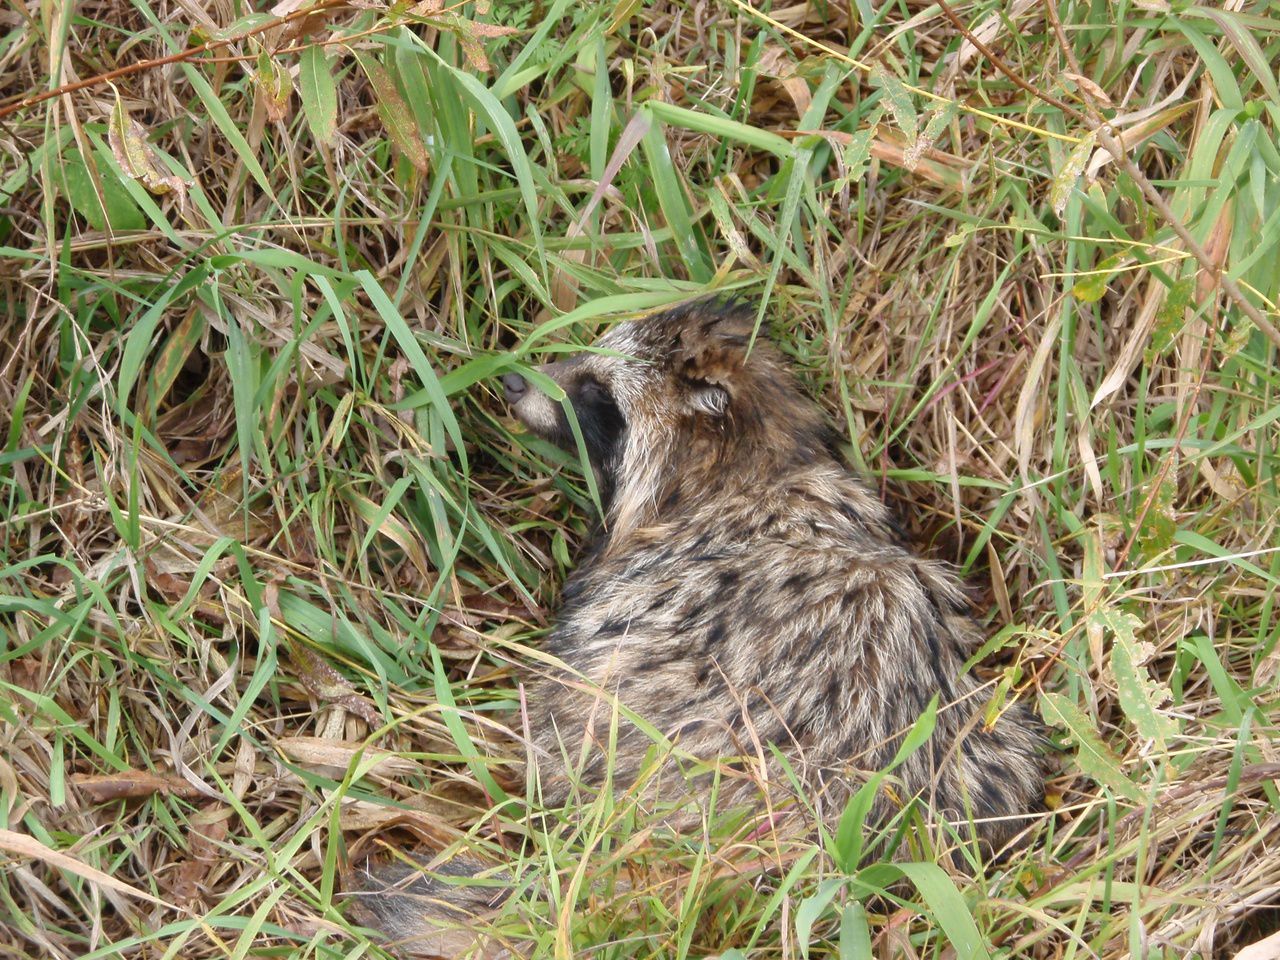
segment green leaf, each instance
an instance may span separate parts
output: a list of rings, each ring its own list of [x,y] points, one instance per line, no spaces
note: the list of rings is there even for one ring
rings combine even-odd
[[[959,957],[969,960],[989,960],[990,954],[980,934],[970,911],[952,879],[935,863],[902,863],[897,867],[917,888]]]
[[[877,63],[870,72],[871,82],[881,87],[885,95],[884,102],[899,128],[906,135],[908,151],[914,146],[918,139],[918,117],[910,93],[899,79],[881,65]]]
[[[1240,21],[1234,12],[1207,5],[1191,7],[1188,12],[1205,16],[1216,22],[1252,73],[1261,84],[1266,94],[1274,102],[1280,105],[1280,88],[1277,84],[1274,63],[1263,50],[1255,36]]]
[[[866,126],[854,133],[842,153],[843,172],[837,186],[842,186],[860,181],[867,169],[875,136],[883,111],[878,107],[867,117]]]
[[[839,960],[872,960],[873,956],[870,930],[865,908],[859,902],[851,902],[845,909],[841,918],[838,948]]]
[[[1150,363],[1172,346],[1174,339],[1182,330],[1185,324],[1187,307],[1190,305],[1195,286],[1194,277],[1187,276],[1176,280],[1166,294],[1165,299],[1157,313],[1150,342],[1146,351],[1146,362]]]
[[[802,957],[807,959],[809,955],[812,926],[825,912],[834,898],[844,886],[847,881],[842,876],[825,880],[820,884],[818,892],[802,901],[796,913],[796,935]]]
[[[1144,665],[1151,658],[1153,651],[1150,644],[1140,643],[1135,636],[1142,623],[1132,614],[1109,608],[1104,608],[1093,614],[1092,620],[1112,635],[1111,666],[1121,708],[1140,736],[1153,742],[1162,750],[1166,740],[1178,734],[1178,726],[1175,720],[1161,712],[1159,707],[1172,697],[1168,688],[1152,679]]]
[[[1099,301],[1105,293],[1109,282],[1119,264],[1129,255],[1125,253],[1116,253],[1106,258],[1080,280],[1071,287],[1071,294],[1083,302],[1091,303]]]
[[[72,205],[88,222],[96,230],[106,230],[108,226],[114,231],[143,230],[146,226],[146,220],[123,186],[111,175],[100,177],[102,196],[100,201],[87,166],[79,153],[64,156],[61,168],[68,197]]]
[[[1118,795],[1135,802],[1141,802],[1144,798],[1142,791],[1124,774],[1119,759],[1100,737],[1093,724],[1074,702],[1062,694],[1041,692],[1040,701],[1043,718],[1048,724],[1066,728],[1068,740],[1076,747],[1076,763],[1081,772]]]
[[[412,112],[401,95],[392,77],[385,67],[369,56],[357,54],[357,59],[367,76],[374,91],[377,102],[377,113],[392,142],[422,175],[429,169],[429,159],[422,135]]]
[[[709,134],[720,139],[732,140],[767,151],[783,158],[792,156],[795,151],[792,143],[774,133],[736,121],[703,113],[656,100],[645,102],[643,109],[661,122],[693,131]]]
[[[395,338],[406,358],[423,383],[433,410],[439,417],[449,437],[454,443],[456,452],[464,471],[468,469],[466,449],[457,420],[441,387],[439,378],[414,334],[373,275],[368,270],[359,270],[354,274],[369,297],[382,320]]]
[[[209,116],[235,152],[236,156],[269,198],[278,205],[274,188],[252,149],[221,101],[201,72],[191,63],[184,62],[180,64],[186,78],[196,91]]]
[[[300,57],[299,84],[304,113],[317,142],[331,143],[336,129],[337,105],[337,89],[329,62],[321,45],[315,44],[305,49]]]
[[[840,817],[834,842],[837,862],[847,873],[855,870],[862,854],[867,826],[866,820],[883,780],[929,739],[935,729],[938,700],[936,695],[903,739],[892,761],[882,770],[872,774],[850,799]]]

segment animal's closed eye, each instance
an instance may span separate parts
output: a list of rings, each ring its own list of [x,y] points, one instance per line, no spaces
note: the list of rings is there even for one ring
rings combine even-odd
[[[608,389],[598,381],[592,378],[585,378],[579,388],[579,395],[582,400],[590,403],[611,402],[613,398]]]

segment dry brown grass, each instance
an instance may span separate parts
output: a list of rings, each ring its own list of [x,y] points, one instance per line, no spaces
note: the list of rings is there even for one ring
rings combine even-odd
[[[170,54],[224,31],[230,45],[14,111],[0,126],[0,403],[0,545],[0,953],[17,957],[365,956],[377,950],[343,918],[334,880],[351,851],[412,838],[437,851],[456,843],[516,861],[523,885],[503,928],[545,956],[857,956],[863,929],[879,958],[963,954],[969,928],[994,956],[1225,956],[1274,932],[1280,900],[1276,465],[1280,439],[1274,344],[1250,322],[1113,162],[1078,183],[1062,172],[1089,126],[1016,86],[928,3],[792,5],[757,14],[737,1],[634,7],[511,4],[432,11],[422,24],[380,5],[328,9],[299,32],[250,20],[232,3],[114,2],[10,7],[0,48],[0,86],[14,97]],[[1026,852],[974,880],[874,897],[885,871],[872,857],[843,879],[821,847],[709,826],[705,837],[669,837],[636,802],[585,798],[570,835],[547,835],[519,802],[493,814],[502,787],[523,794],[520,747],[499,729],[518,701],[511,663],[528,662],[593,508],[576,466],[515,432],[490,382],[541,323],[579,309],[550,339],[589,339],[602,301],[613,317],[715,286],[768,290],[777,335],[924,547],[963,566],[999,642],[985,666],[996,694],[1037,702],[1063,750],[1050,813]],[[1081,85],[1122,134],[1149,136],[1132,156],[1185,226],[1274,323],[1280,153],[1276,151],[1275,30],[1256,3],[1167,15],[1159,3],[1056,6],[1086,83],[1076,79],[1039,1],[958,6],[960,18],[1029,86],[1079,105]],[[269,64],[315,66],[301,50],[323,40],[336,80],[336,133],[300,104],[326,87],[300,73],[283,108],[272,107]],[[120,173],[109,135],[117,102],[157,151],[152,178],[180,177],[185,200]],[[630,122],[645,103],[653,125],[640,143]],[[472,22],[518,28],[505,42]],[[490,71],[467,45],[485,41]]]

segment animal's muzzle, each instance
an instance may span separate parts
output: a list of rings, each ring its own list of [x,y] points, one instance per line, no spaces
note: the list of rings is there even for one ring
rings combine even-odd
[[[502,377],[505,399],[510,404],[516,404],[528,393],[528,382],[517,372],[507,372]]]

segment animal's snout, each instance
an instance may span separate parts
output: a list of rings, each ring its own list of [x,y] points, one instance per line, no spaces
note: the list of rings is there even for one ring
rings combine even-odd
[[[513,371],[505,373],[502,377],[505,398],[509,404],[516,404],[528,391],[528,383],[520,374]]]

